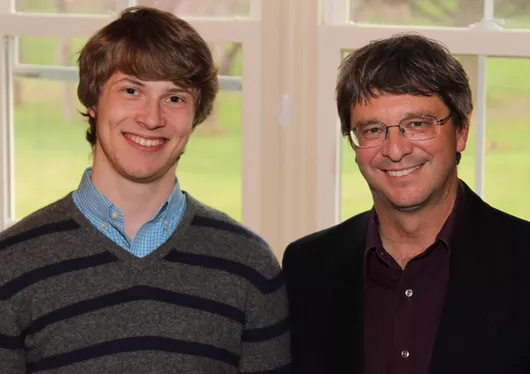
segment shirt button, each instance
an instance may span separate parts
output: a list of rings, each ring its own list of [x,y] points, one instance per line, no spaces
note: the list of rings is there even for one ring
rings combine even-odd
[[[104,223],[101,223],[100,227],[102,228],[106,228],[107,227],[107,223],[106,222],[102,222]]]
[[[166,218],[163,222],[163,228],[166,229],[167,229],[168,225],[168,221]]]
[[[119,215],[117,211],[112,211],[111,215],[113,219],[116,219],[114,220],[118,219]]]
[[[407,359],[410,355],[409,351],[407,350],[402,350],[401,352],[401,356],[403,359]]]
[[[410,298],[413,294],[413,291],[411,289],[407,289],[405,292],[406,297]]]

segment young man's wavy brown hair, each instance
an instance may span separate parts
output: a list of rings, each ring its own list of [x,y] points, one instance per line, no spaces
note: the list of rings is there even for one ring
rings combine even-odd
[[[97,115],[97,105],[101,88],[116,70],[142,80],[155,81],[171,81],[181,87],[195,89],[195,112],[193,128],[205,120],[211,112],[218,89],[217,71],[215,67],[210,49],[199,33],[185,21],[168,12],[146,7],[137,6],[125,9],[118,19],[107,25],[90,38],[80,52],[78,61],[79,67],[79,77],[78,96],[81,103],[87,108],[94,108]],[[85,136],[93,148],[96,142],[96,119],[91,117],[86,113],[82,114],[88,118],[89,127]]]
[[[448,49],[440,43],[418,34],[406,33],[375,41],[363,47],[346,57],[339,68],[336,90],[337,108],[341,123],[341,130],[344,135],[349,134],[351,123],[351,110],[353,106],[366,102],[380,93],[399,94],[408,94],[422,96],[428,96],[437,95],[444,103],[451,114],[452,123],[459,128],[468,124],[468,116],[473,108],[469,79],[460,62],[452,56]],[[462,156],[457,153],[457,164]]]

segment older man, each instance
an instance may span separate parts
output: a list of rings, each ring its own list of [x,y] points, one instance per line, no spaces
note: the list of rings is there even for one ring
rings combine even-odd
[[[530,223],[497,210],[480,199],[457,175],[457,165],[466,146],[472,109],[472,101],[468,78],[461,65],[443,45],[419,35],[404,34],[374,42],[352,53],[341,65],[337,85],[337,104],[343,132],[353,146],[356,162],[372,193],[373,208],[338,225],[303,238],[289,245],[283,262],[291,308],[294,372],[300,374],[356,373],[361,374],[509,374],[530,372]]]

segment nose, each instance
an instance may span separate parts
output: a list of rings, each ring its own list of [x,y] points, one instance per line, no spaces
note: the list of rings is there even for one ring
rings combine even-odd
[[[394,162],[399,162],[405,156],[413,152],[413,146],[410,140],[407,139],[402,132],[399,126],[389,126],[387,130],[387,136],[382,145],[380,150],[382,155],[389,158]]]
[[[144,102],[142,107],[138,109],[137,120],[141,125],[150,130],[153,130],[160,127],[164,126],[164,122],[162,113],[161,102],[157,100],[153,99],[149,99]]]

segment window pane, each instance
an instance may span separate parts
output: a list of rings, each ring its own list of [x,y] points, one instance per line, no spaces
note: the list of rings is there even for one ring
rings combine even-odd
[[[137,0],[137,4],[151,6],[171,12],[181,17],[187,17],[191,16],[200,17],[247,17],[250,13],[250,0]]]
[[[29,36],[18,38],[17,59],[20,64],[49,65],[72,66],[77,66],[78,53],[85,43],[87,39],[83,38],[70,38],[48,37],[40,37]]]
[[[36,210],[62,197],[77,187],[84,169],[91,163],[90,148],[83,135],[87,127],[86,123],[76,110],[81,108],[75,96],[75,84],[23,78],[15,80],[14,91],[14,152],[15,218],[19,219]]]
[[[360,172],[355,160],[355,153],[346,139],[342,139],[341,144],[342,148],[341,183],[341,205],[340,220],[341,222],[357,214],[365,211],[371,209],[373,202],[371,193],[367,184]]]
[[[357,23],[376,24],[411,25],[442,26],[446,26],[465,27],[481,20],[483,13],[483,0],[448,0],[436,1],[414,0],[350,0],[351,20]]]
[[[357,214],[365,211],[371,209],[373,202],[369,188],[355,161],[355,153],[347,138],[343,137],[340,142],[341,150],[341,173],[340,220],[341,222]],[[342,57],[343,59],[353,52],[351,50],[342,50]],[[340,121],[338,120],[336,125],[340,127]]]
[[[504,28],[509,28],[513,29],[517,28],[522,29],[526,29],[530,28],[530,2],[523,0],[496,0],[494,6],[495,18],[501,20]]]
[[[530,76],[530,59],[487,58],[487,112],[485,174],[485,200],[494,206],[511,214],[530,220],[530,200],[527,195],[530,188],[530,105],[530,80],[520,78]]]
[[[14,0],[16,12],[43,13],[64,13],[97,14],[114,13],[128,5],[127,0],[46,0]]]
[[[83,109],[76,97],[77,82],[63,82],[29,78],[16,72],[14,83],[14,130],[15,218],[18,219],[56,200],[77,187],[84,169],[91,164],[90,148],[84,134],[87,128],[86,120],[77,112]],[[240,87],[241,65],[241,45],[237,44],[211,45],[221,77],[221,90],[212,116],[196,129],[177,170],[182,188],[198,199],[226,212],[236,219],[241,220],[241,96]],[[54,63],[46,49],[52,44],[51,38],[31,38],[32,44],[21,44],[21,49],[35,48],[43,53],[32,51],[31,64]]]
[[[124,0],[15,0],[15,8],[17,12],[44,13],[89,14],[103,14],[116,13],[131,5],[145,5],[172,12],[182,17],[194,16],[207,17],[247,17],[250,13],[250,2],[253,0],[138,0],[134,1]]]
[[[242,211],[241,198],[242,179],[241,175],[242,159],[241,134],[242,130],[241,119],[241,92],[238,85],[228,82],[225,77],[237,79],[241,77],[241,44],[216,44],[210,46],[214,54],[221,78],[221,90],[214,106],[214,112],[205,123],[200,124],[192,135],[185,153],[179,163],[177,171],[182,188],[201,201],[227,213],[235,219],[240,220]]]

